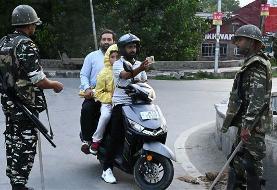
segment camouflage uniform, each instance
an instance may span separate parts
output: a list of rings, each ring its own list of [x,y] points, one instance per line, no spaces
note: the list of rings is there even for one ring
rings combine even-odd
[[[230,165],[234,170],[238,178],[241,182],[246,181],[245,176],[247,174],[257,176],[261,178],[263,174],[263,169],[262,160],[265,156],[266,147],[265,142],[265,133],[272,128],[271,90],[272,86],[271,75],[271,67],[267,57],[261,52],[256,55],[251,56],[245,60],[244,64],[241,69],[236,75],[230,95],[228,107],[225,120],[221,131],[226,132],[230,126],[238,127],[238,131],[235,143],[234,142],[233,149],[237,146],[240,141],[240,133],[242,128],[248,128],[251,134],[251,135],[247,143],[244,143],[243,147],[234,158]]]
[[[5,136],[6,146],[7,166],[6,173],[10,180],[12,185],[26,184],[33,165],[36,152],[37,138],[37,132],[30,120],[26,118],[21,110],[13,104],[13,103],[6,94],[2,94],[1,99],[2,108],[6,117],[6,127]],[[43,93],[39,88],[33,85],[46,77],[45,76],[40,65],[39,52],[35,44],[28,37],[21,33],[15,32],[14,34],[8,35],[9,39],[6,41],[11,41],[18,37],[24,38],[16,45],[15,58],[16,72],[11,75],[15,75],[15,92],[17,97],[34,113],[38,116],[38,112],[44,110],[44,102],[42,97]]]

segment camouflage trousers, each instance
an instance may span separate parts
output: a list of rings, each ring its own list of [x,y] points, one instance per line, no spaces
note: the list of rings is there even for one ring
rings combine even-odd
[[[9,105],[5,104],[7,105],[3,105],[3,110],[5,114],[6,118],[6,129],[5,133],[6,151],[7,163],[6,174],[10,179],[11,185],[20,184],[26,185],[31,170],[33,165],[36,152],[37,138],[38,140],[36,129],[33,127],[31,122],[24,116],[22,112],[17,109],[13,104]]]
[[[263,165],[262,160],[265,156],[266,152],[265,138],[264,134],[259,134],[254,131],[252,131],[248,142],[243,144],[243,146],[241,149],[234,158],[230,165],[235,169],[236,174],[238,178],[243,179],[246,181],[245,177],[247,171],[250,175],[255,176],[262,177],[263,175]],[[236,137],[236,141],[233,145],[233,149],[238,145],[241,139],[240,136],[240,127],[239,129]]]

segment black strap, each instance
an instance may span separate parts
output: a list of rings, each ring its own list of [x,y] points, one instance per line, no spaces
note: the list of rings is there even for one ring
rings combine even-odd
[[[134,77],[133,70],[126,71],[125,68],[127,68],[127,64],[126,61],[123,60],[123,65],[124,69],[126,72],[130,72],[131,74],[131,79],[132,83],[135,83]],[[128,64],[128,66],[129,66],[129,65]]]
[[[128,89],[127,85],[126,87],[117,85],[116,87],[120,89]]]
[[[49,114],[46,100],[45,96],[42,90],[43,89],[39,89],[41,92],[43,100],[46,110],[47,117],[49,125],[51,139],[53,139],[54,136],[50,121],[49,116]],[[31,41],[32,43],[32,40],[28,37],[24,35],[20,34],[17,34],[14,41],[14,48],[16,48],[16,47],[20,41],[24,40],[27,41]]]
[[[41,94],[42,92],[42,97],[45,105],[47,117],[49,125],[50,135],[51,139],[53,139],[54,135],[52,129],[52,128],[49,117],[49,113],[47,104],[45,96],[42,90],[40,88]]]

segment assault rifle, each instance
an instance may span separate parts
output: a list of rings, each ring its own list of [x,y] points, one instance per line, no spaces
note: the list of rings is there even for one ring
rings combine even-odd
[[[30,111],[29,110],[29,109],[18,101],[13,101],[13,102],[17,107],[21,109],[21,110],[33,123],[35,128],[38,129],[38,130],[47,140],[55,149],[56,146],[52,140],[53,140],[53,135],[49,135],[48,132],[48,130],[44,125],[38,118],[37,116]]]
[[[1,71],[0,72],[0,93],[5,94],[6,94],[11,101],[27,116],[34,125],[34,126],[47,140],[55,149],[56,146],[52,140],[53,140],[53,136],[51,128],[50,129],[50,135],[48,134],[48,130],[44,125],[38,118],[35,114],[30,111],[26,106],[21,103],[21,100],[17,100],[19,99],[15,97],[14,93],[9,92],[8,88],[6,88],[7,86],[4,81],[3,78]]]

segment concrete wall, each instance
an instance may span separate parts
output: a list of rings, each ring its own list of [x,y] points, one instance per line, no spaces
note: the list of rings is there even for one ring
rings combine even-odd
[[[266,147],[267,145],[266,158],[263,160],[264,164],[264,178],[267,180],[266,189],[269,190],[277,189],[277,140],[276,131],[275,131],[269,135],[266,135]],[[229,128],[228,132],[226,133],[221,133],[220,130],[222,126],[224,120],[227,107],[227,103],[223,103],[221,104],[217,104],[215,105],[216,113],[216,142],[218,146],[219,149],[222,150],[226,157],[231,152],[231,148],[236,135],[237,129],[234,127]],[[275,115],[274,117],[274,124],[276,124],[277,122],[277,118]]]
[[[44,69],[45,68],[50,68],[67,69],[81,69],[84,59],[82,58],[71,58],[73,59],[63,60],[46,59],[41,59],[41,63]]]
[[[152,65],[152,69],[156,70],[167,71],[175,71],[187,69],[213,69],[214,67],[214,61],[157,61],[153,64]],[[55,60],[43,59],[41,60],[43,68],[51,68],[72,69],[80,69],[82,66],[84,58],[70,58],[72,59],[64,60]],[[219,63],[219,67],[235,67],[240,66],[241,62],[240,60],[230,60],[226,61],[220,61]]]
[[[214,61],[157,61],[152,65],[153,69],[158,70],[168,70],[166,71],[175,70],[194,69],[213,69],[214,67]],[[239,60],[230,60],[226,61],[220,61],[219,63],[219,67],[236,67],[241,65],[241,61]]]

